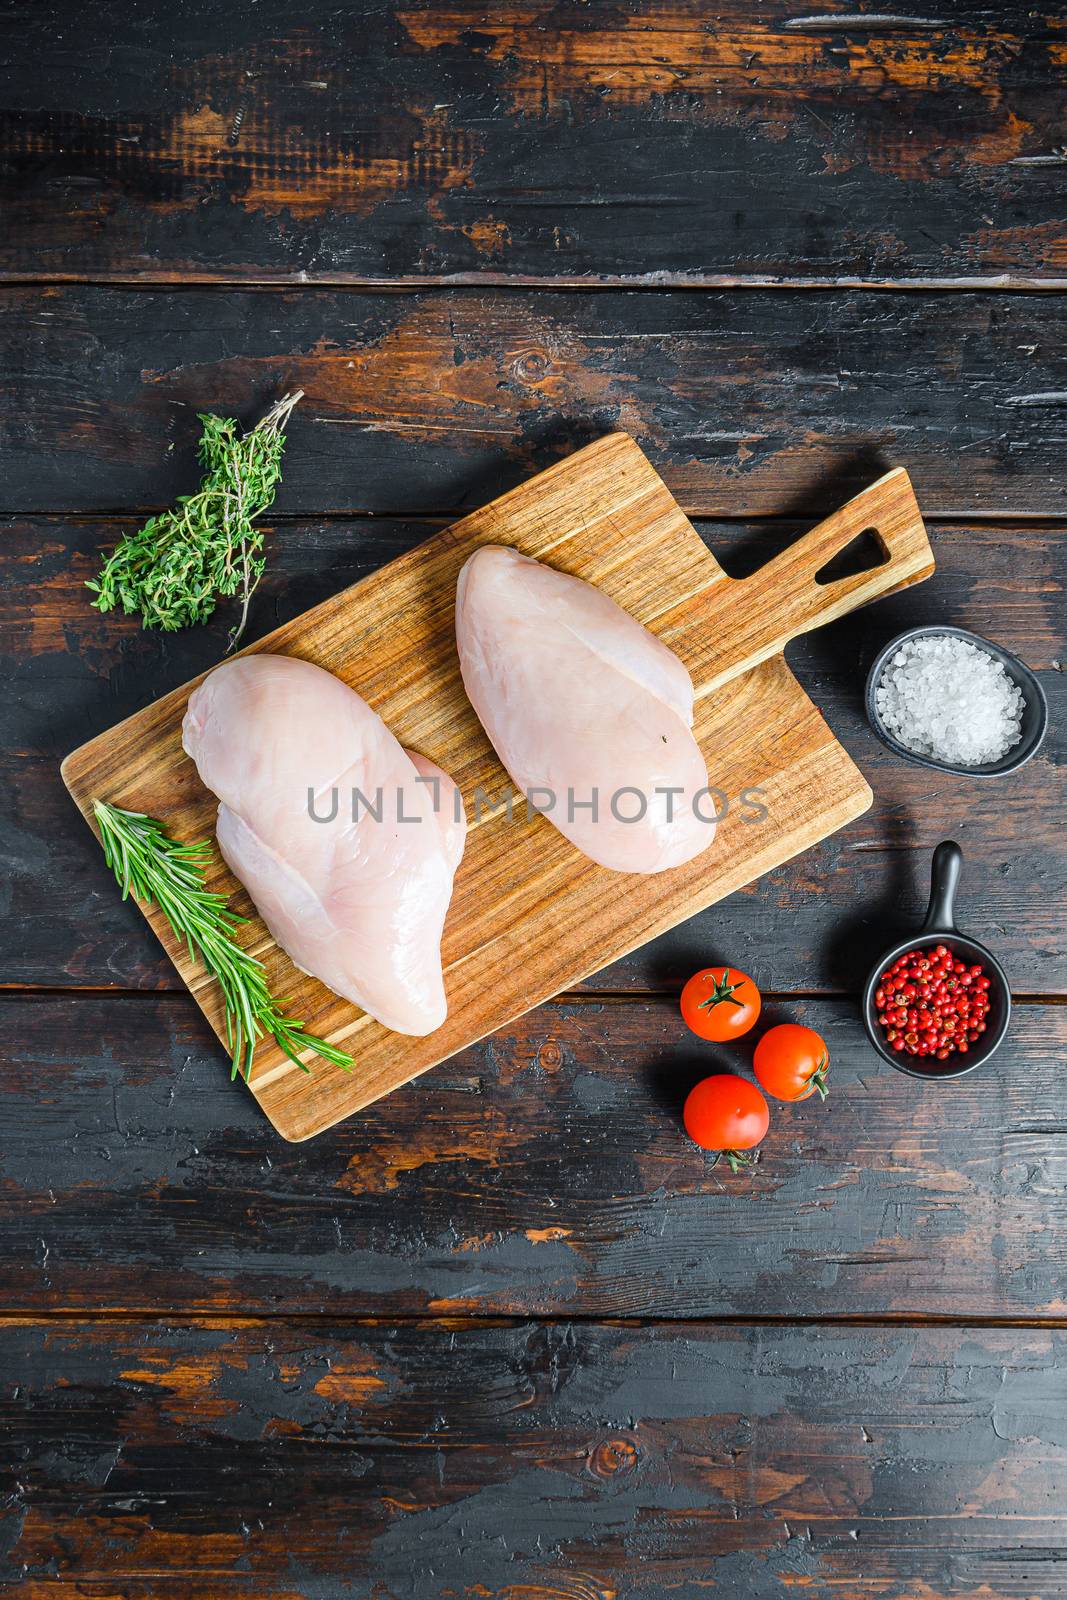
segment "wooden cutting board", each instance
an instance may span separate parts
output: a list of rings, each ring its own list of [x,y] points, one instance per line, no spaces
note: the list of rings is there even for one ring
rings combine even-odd
[[[633,439],[618,432],[594,443],[248,648],[300,656],[338,674],[377,710],[404,745],[433,759],[459,783],[470,813],[478,786],[495,802],[471,828],[442,942],[449,1016],[439,1031],[422,1040],[391,1033],[292,965],[270,938],[243,890],[220,863],[211,880],[250,921],[244,940],[265,963],[272,988],[316,1034],[344,1044],[357,1060],[351,1074],[312,1058],[307,1076],[270,1044],[259,1049],[250,1088],[277,1130],[290,1141],[308,1138],[807,848],[869,808],[869,787],[785,664],[781,653],[788,639],[932,573],[934,561],[906,472],[893,471],[744,582],[726,577]],[[611,873],[585,859],[543,818],[506,820],[501,809],[510,784],[462,690],[454,639],[454,595],[458,570],[476,546],[503,543],[598,585],[670,646],[688,667],[697,689],[695,733],[709,764],[709,780],[731,801],[712,848],[690,864],[652,877]],[[216,805],[180,746],[180,722],[197,679],[78,749],[63,764],[64,780],[89,823],[95,797],[156,816],[182,841],[211,836]],[[147,917],[220,1038],[224,1034],[216,986],[187,956],[157,912]],[[887,559],[870,571],[821,585],[814,577],[830,559],[869,527],[874,529]],[[767,815],[758,822],[739,796],[755,788]]]

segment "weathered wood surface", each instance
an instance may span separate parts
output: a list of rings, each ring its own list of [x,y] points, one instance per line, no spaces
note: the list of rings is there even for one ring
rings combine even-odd
[[[991,1064],[949,1085],[923,1085],[879,1063],[863,1036],[854,1000],[768,1004],[766,1021],[803,1020],[823,1034],[833,1060],[829,1101],[773,1107],[771,1129],[752,1175],[720,1171],[683,1134],[679,1110],[691,1084],[712,1070],[751,1070],[751,1042],[730,1050],[701,1044],[686,1031],[674,1000],[578,999],[543,1007],[307,1145],[287,1146],[272,1132],[186,996],[42,997],[0,1000],[3,1158],[0,1210],[5,1312],[120,1310],[360,1314],[546,1314],[645,1317],[895,1315],[1014,1318],[1062,1314],[1067,1267],[1067,1133],[1062,1098],[1067,1006],[1020,1005],[1008,1040]]]
[[[1063,829],[1063,730],[1067,723],[1067,689],[1059,669],[1067,543],[1060,528],[1021,525],[961,526],[934,523],[930,530],[939,570],[920,590],[885,601],[791,645],[788,656],[804,685],[873,785],[875,808],[823,845],[592,979],[594,988],[675,988],[711,953],[740,962],[776,991],[856,990],[892,929],[922,911],[930,851],[940,837],[956,836],[967,854],[961,906],[962,923],[1001,954],[1018,992],[1063,992],[1062,906],[1067,900],[1067,851]],[[0,670],[14,691],[0,700],[0,763],[7,895],[0,896],[0,985],[175,987],[180,980],[137,914],[121,903],[90,834],[80,826],[59,778],[59,761],[75,746],[221,659],[230,622],[222,612],[211,626],[177,635],[146,634],[135,618],[99,616],[82,587],[99,555],[129,524],[121,520],[74,522],[40,516],[0,523]],[[1026,769],[988,788],[946,776],[932,790],[928,774],[892,758],[868,731],[861,704],[866,665],[883,642],[912,621],[938,618],[974,628],[1016,650],[1039,673],[1053,709],[1047,747]],[[253,605],[253,638],[315,605],[425,538],[437,525],[416,520],[281,522],[270,533],[270,568]],[[704,540],[732,574],[750,572],[802,530],[796,523],[737,525],[701,524]]]
[[[874,0],[769,11],[740,0],[582,0],[542,8],[225,6],[46,2],[6,12],[0,118],[0,510],[34,514],[0,529],[0,983],[152,989],[176,983],[137,914],[121,906],[59,784],[58,760],[78,742],[219,659],[226,624],[167,641],[87,611],[81,585],[118,509],[160,505],[190,486],[196,409],[228,406],[251,418],[286,384],[306,387],[278,509],[283,543],[256,607],[260,633],[364,574],[430,530],[415,514],[460,515],[611,426],[635,432],[691,515],[814,520],[894,464],[908,465],[935,535],[936,580],[790,650],[801,679],[874,784],[877,805],[859,825],[594,981],[603,989],[671,989],[712,952],[741,962],[772,988],[854,990],[882,933],[921,907],[929,848],[952,832],[966,849],[965,918],[1004,957],[1017,990],[1063,995],[1062,596],[1064,296],[1008,292],[1067,278],[1061,83],[1066,35],[1054,9],[963,1],[893,13]],[[662,1600],[806,1593],[841,1600],[1065,1600],[1062,1331],[866,1327],[492,1326],[491,1314],[1064,1319],[1064,1005],[1020,1006],[1009,1045],[989,1068],[939,1094],[883,1069],[865,1051],[850,1000],[793,1000],[830,1039],[836,1084],[830,1106],[781,1109],[752,1178],[717,1177],[677,1130],[679,1095],[714,1053],[686,1039],[670,999],[580,997],[545,1009],[312,1146],[285,1147],[269,1132],[188,1002],[172,994],[0,998],[0,1585],[32,1600],[336,1600]],[[1011,780],[978,790],[891,762],[861,720],[861,670],[879,642],[918,616],[998,637],[1039,668],[1053,707],[1047,752]],[[423,294],[146,292],[195,280],[281,286],[406,282]],[[741,574],[796,530],[784,521],[706,530]],[[160,1317],[254,1311],[265,1319],[170,1328],[97,1314],[140,1308]],[[327,1316],[426,1314],[433,1307],[477,1322],[327,1326]],[[42,278],[142,282],[143,292],[24,284]]]
[[[0,1327],[0,1489],[10,1510],[0,1529],[0,1577],[28,1600],[62,1597],[255,1596],[257,1600],[311,1600],[348,1594],[403,1600],[647,1600],[709,1594],[760,1600],[794,1593],[845,1600],[1059,1600],[1067,1594],[1065,1347],[1063,1334],[1032,1330],[528,1326],[365,1326],[207,1323],[177,1328],[121,1323],[82,1327],[63,1321]]]
[[[337,280],[434,274],[657,279],[995,277],[1040,281],[1067,277],[1060,82],[1065,48],[1057,6],[965,3],[887,12],[877,1],[768,9],[726,0],[711,10],[693,0],[593,0],[487,8],[478,2],[293,7],[271,0],[246,8],[213,3],[162,7],[148,0],[80,7],[51,3],[11,6],[0,140],[5,227],[0,263],[7,274]]]
[[[450,512],[476,508],[589,439],[618,426],[634,434],[689,515],[825,515],[893,466],[907,466],[926,517],[1067,514],[1064,360],[1067,296],[843,292],[559,293],[465,289],[390,294],[242,292],[169,293],[81,287],[11,289],[0,298],[0,511],[86,511],[166,504],[195,480],[196,411],[233,409],[250,418],[286,389],[303,388],[307,396],[293,418],[279,512]]]

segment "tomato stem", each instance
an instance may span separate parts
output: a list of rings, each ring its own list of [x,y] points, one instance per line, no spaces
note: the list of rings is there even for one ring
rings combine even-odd
[[[829,1066],[828,1057],[824,1054],[819,1060],[809,1080],[819,1094],[821,1100],[825,1101],[828,1096],[828,1089],[826,1078]]]
[[[736,1174],[741,1167],[752,1168],[756,1165],[757,1157],[740,1150],[732,1149],[726,1149],[716,1153],[715,1158],[710,1164],[709,1170],[717,1165],[720,1159],[724,1158],[728,1161],[732,1173]]]
[[[710,995],[704,1000],[699,1003],[698,1009],[705,1009],[712,1010],[719,1004],[727,1001],[739,1009],[743,1009],[743,1004],[734,998],[734,992],[743,985],[744,978],[740,977],[738,982],[729,984],[730,969],[725,967],[721,978],[713,979],[715,987]]]

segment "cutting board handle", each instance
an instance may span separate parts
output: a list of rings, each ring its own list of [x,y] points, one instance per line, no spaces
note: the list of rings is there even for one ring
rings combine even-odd
[[[936,564],[907,471],[900,467],[883,476],[746,580],[738,581],[730,602],[744,620],[739,628],[731,629],[728,656],[717,657],[705,693],[783,650],[789,640],[836,619],[869,602],[927,578]],[[866,530],[872,530],[886,559],[868,570],[828,582],[817,582],[816,574]]]

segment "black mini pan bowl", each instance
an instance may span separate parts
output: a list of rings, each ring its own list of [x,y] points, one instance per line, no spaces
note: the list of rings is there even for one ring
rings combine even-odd
[[[1002,647],[968,630],[948,625],[925,625],[911,628],[891,639],[879,652],[868,673],[865,692],[865,709],[872,729],[885,746],[902,759],[926,768],[976,778],[1000,776],[1016,770],[1030,760],[1044,741],[1048,719],[1047,701],[1039,680],[1025,663]],[[921,637],[946,635],[963,640],[980,649],[997,661],[1022,694],[1024,703],[1020,741],[998,761],[962,766],[919,754],[901,743],[887,729],[878,710],[876,692],[887,666],[901,645]]]
[[[927,916],[920,930],[885,950],[871,971],[862,996],[862,1016],[868,1037],[876,1052],[895,1069],[912,1076],[932,1081],[960,1077],[988,1061],[1005,1037],[1011,1016],[1011,995],[1007,976],[998,960],[983,945],[957,931],[954,918],[954,902],[962,865],[962,851],[956,842],[944,841],[935,848],[931,870],[931,893]],[[953,1055],[942,1062],[930,1057],[916,1057],[892,1050],[878,1021],[878,1011],[874,997],[884,975],[893,962],[911,950],[933,948],[944,943],[956,961],[980,965],[990,980],[987,1031],[971,1046],[965,1056]]]

